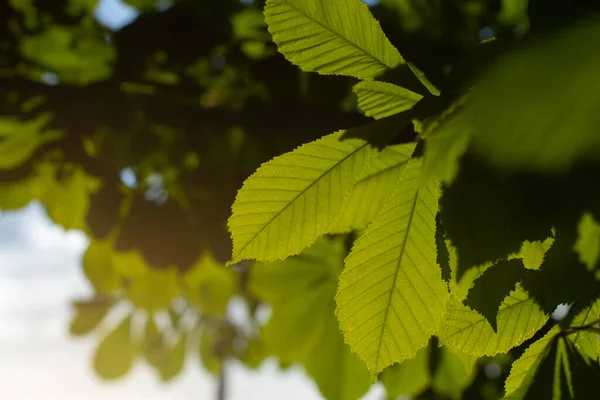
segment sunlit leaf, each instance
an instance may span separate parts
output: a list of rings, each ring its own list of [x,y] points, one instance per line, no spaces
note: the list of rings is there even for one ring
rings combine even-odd
[[[118,378],[126,374],[132,367],[134,360],[136,346],[132,340],[131,331],[131,318],[130,316],[125,319],[111,332],[100,342],[94,355],[93,362],[95,372],[103,379],[110,380]]]
[[[172,268],[162,270],[154,268],[147,268],[143,274],[134,278],[127,288],[127,294],[130,300],[137,306],[151,312],[162,309],[167,309],[171,303],[171,301],[179,295],[179,277],[176,269]]]
[[[414,357],[417,351],[425,346],[444,316],[446,308],[447,290],[436,261],[435,228],[435,218],[437,211],[437,184],[432,180],[422,180],[423,159],[415,159],[409,163],[394,193],[382,211],[357,241],[345,262],[346,266],[340,278],[339,290],[336,297],[338,318],[347,342],[367,365],[372,373],[378,373],[388,366]]]
[[[497,332],[495,332],[484,316],[470,309],[457,300],[451,300],[444,331],[440,335],[440,339],[444,345],[450,346],[458,351],[477,356],[492,355],[504,353],[528,339],[544,325],[548,317],[518,284],[516,289],[507,296],[500,306],[497,317]]]
[[[368,371],[363,363],[355,354],[351,352],[349,346],[345,343],[334,315],[333,292],[329,303],[328,312],[319,328],[318,340],[311,352],[304,357],[304,364],[307,372],[314,380],[324,398],[328,400],[358,400],[365,394],[371,385],[371,381]]]
[[[114,252],[111,241],[91,241],[83,257],[82,267],[86,277],[93,287],[96,293],[109,293],[122,288],[122,279],[114,270],[113,264]]]
[[[506,297],[515,287],[520,280],[525,270],[521,260],[514,259],[509,261],[500,261],[484,272],[474,283],[474,287],[470,290],[464,303],[467,306],[478,312],[485,317],[495,331],[497,330],[497,316],[501,304]]]
[[[473,129],[473,148],[488,161],[506,169],[522,169],[552,173],[566,170],[579,161],[596,161],[600,153],[600,137],[597,133],[600,128],[598,117],[600,110],[600,83],[596,77],[596,72],[600,67],[600,58],[594,49],[600,38],[600,25],[596,17],[540,37],[512,53],[504,55],[483,75],[471,93],[465,106],[465,117]]]
[[[548,355],[551,349],[552,344],[556,336],[560,331],[558,327],[555,327],[542,338],[532,344],[523,354],[518,360],[513,363],[510,374],[505,383],[506,398],[513,399],[523,399],[529,387],[533,383],[536,374],[541,364]],[[548,381],[544,383],[551,388],[551,382]]]
[[[439,359],[431,385],[435,392],[442,394],[455,399],[460,398],[461,393],[469,386],[475,377],[476,373],[475,365],[477,361],[477,357],[472,356],[462,353],[456,352],[447,347],[442,347],[438,349],[440,353]]]
[[[382,208],[386,200],[390,197],[408,162],[415,148],[414,142],[400,145],[393,145],[386,147],[372,163],[363,172],[353,188],[349,198],[345,201],[338,217],[330,232],[336,233],[365,228],[369,222],[375,218]]]
[[[297,254],[329,230],[335,221],[344,202],[364,169],[378,153],[365,138],[374,138],[379,141],[388,138],[398,131],[400,122],[409,123],[405,116],[395,116],[360,127],[338,132],[304,145],[289,153],[279,156],[264,164],[246,181],[237,195],[228,224],[233,240],[233,255],[231,263],[246,259],[274,260]],[[342,135],[349,138],[340,140]]]
[[[573,333],[567,337],[573,344],[578,351],[585,357],[596,363],[600,362],[600,339],[597,331],[589,330],[580,330]],[[571,322],[571,326],[576,327],[584,327],[592,324],[599,325],[598,321],[600,320],[600,299],[598,299],[590,305],[579,312]]]
[[[157,329],[153,319],[149,318],[146,325],[143,350],[144,350],[144,355],[149,364],[153,366],[158,373],[162,381],[168,381],[172,379],[182,371],[185,360],[187,337],[187,333],[182,333],[178,339],[174,342],[168,342],[164,336]]]
[[[54,130],[43,130],[53,117],[49,114],[43,114],[31,120],[21,121],[5,117],[0,118],[0,170],[14,168],[29,160],[33,154],[39,147],[48,142],[57,140],[63,136],[62,132]]]
[[[80,302],[74,303],[74,313],[69,326],[69,332],[75,336],[82,336],[88,334],[96,328],[104,318],[114,303],[107,299],[93,299],[90,301]]]
[[[46,206],[49,217],[56,223],[67,229],[86,229],[85,219],[90,205],[90,195],[99,189],[101,183],[98,179],[87,174],[81,166],[76,166],[70,171],[66,172],[64,177],[59,181],[55,181],[50,185],[45,187],[38,197]],[[51,174],[55,171],[49,167],[45,173]]]
[[[265,344],[270,353],[276,355],[280,361],[287,363],[298,362],[303,364],[323,395],[328,400],[357,400],[370,388],[370,377],[367,369],[357,356],[351,352],[349,346],[345,344],[336,319],[334,297],[337,286],[337,278],[342,268],[343,248],[341,243],[322,238],[298,256],[281,261],[256,264],[252,270],[250,282],[253,292],[272,305],[273,313],[269,322],[264,329]]]
[[[514,400],[529,399],[572,399],[587,398],[596,391],[597,384],[597,378],[600,374],[600,366],[597,362],[589,364],[576,349],[568,339],[568,335],[564,337],[555,327],[547,334],[528,348],[521,358],[514,363],[506,383],[506,399]]]
[[[575,242],[574,250],[578,253],[580,261],[586,265],[591,270],[595,269],[598,264],[600,256],[600,225],[590,213],[586,212],[582,216],[579,222],[578,229],[578,238],[576,244]]]
[[[300,360],[318,340],[316,325],[327,318],[326,314],[332,311],[323,306],[332,301],[337,285],[337,277],[341,269],[343,255],[341,246],[322,238],[298,256],[279,261],[266,263],[257,263],[252,266],[249,285],[255,295],[271,304],[273,309],[271,318],[264,330],[265,341],[270,353],[277,355],[281,360],[290,362]]]
[[[187,298],[205,314],[216,316],[224,316],[229,299],[233,296],[236,291],[236,285],[235,276],[232,270],[219,263],[209,254],[205,253],[199,261],[186,272],[183,279],[186,291]]]
[[[461,101],[451,107],[442,115],[436,120],[430,123],[425,129],[424,135],[426,139],[425,152],[425,170],[427,174],[440,180],[450,186],[458,174],[460,167],[459,161],[467,149],[470,139],[470,130],[468,126],[461,117],[460,110]]]
[[[518,255],[522,260],[525,268],[535,270],[539,269],[543,262],[545,257],[546,252],[547,252],[554,242],[554,238],[551,237],[543,241],[524,241],[522,245],[521,249]]]
[[[386,389],[389,398],[396,398],[400,396],[406,396],[413,397],[417,396],[429,386],[431,379],[429,368],[429,363],[430,347],[426,347],[419,350],[414,358],[408,359],[399,364],[395,364],[385,369],[380,375],[380,379]]]
[[[371,78],[388,69],[392,69],[404,61],[398,52],[385,36],[378,22],[374,19],[365,3],[360,0],[268,0],[265,9],[265,18],[270,32],[281,53],[291,62],[305,70],[328,74],[348,75],[363,79]]]
[[[359,108],[368,116],[378,119],[405,111],[411,109],[423,96],[390,83],[367,80],[356,84],[353,88],[354,93],[356,94]]]

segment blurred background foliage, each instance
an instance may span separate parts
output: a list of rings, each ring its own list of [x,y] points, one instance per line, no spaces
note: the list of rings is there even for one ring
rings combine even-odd
[[[236,358],[252,369],[269,356],[278,357],[282,368],[301,362],[327,399],[358,399],[372,384],[365,367],[349,352],[337,327],[333,299],[346,248],[343,237],[321,240],[300,256],[274,264],[242,264],[225,269],[232,248],[225,224],[237,190],[261,162],[335,130],[355,126],[367,120],[358,112],[351,90],[353,79],[303,73],[280,56],[271,42],[262,17],[262,0],[124,0],[136,10],[136,17],[122,28],[103,25],[96,16],[99,0],[9,0],[0,3],[0,207],[1,211],[19,210],[34,200],[42,204],[55,224],[87,233],[90,243],[82,261],[82,269],[95,291],[95,297],[74,301],[70,332],[76,336],[92,334],[99,338],[92,365],[102,378],[113,379],[126,375],[134,363],[144,360],[156,370],[158,378],[167,381],[178,374],[187,358],[198,358],[207,370],[222,377],[226,360]],[[493,37],[513,40],[547,23],[538,16],[560,8],[560,1],[495,0],[383,0],[368,2],[387,35],[407,60],[418,66],[435,86],[448,85],[448,71],[465,71],[490,59],[474,50],[481,41]],[[406,394],[424,399],[468,398],[493,399],[502,397],[502,383],[514,354],[487,360],[467,359],[433,343],[413,360],[386,370],[382,377],[390,398]],[[388,79],[410,89],[415,83],[404,64]],[[233,301],[245,317],[232,319],[229,310]]]

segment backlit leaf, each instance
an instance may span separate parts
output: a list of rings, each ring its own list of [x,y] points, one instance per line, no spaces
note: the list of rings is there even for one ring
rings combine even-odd
[[[134,278],[127,288],[127,293],[130,300],[137,306],[151,312],[163,309],[167,309],[170,305],[172,300],[179,295],[179,277],[176,269],[172,268],[162,270],[148,267],[143,274]]]
[[[600,339],[596,331],[588,330],[590,331],[581,330],[568,335],[567,337],[573,344],[578,351],[585,357],[596,363],[600,362]],[[587,326],[591,324],[600,325],[597,323],[600,319],[600,299],[596,299],[592,304],[585,308],[577,314],[571,323],[571,326],[576,327],[580,327]]]
[[[539,269],[543,262],[545,257],[546,253],[554,242],[554,238],[551,237],[543,241],[524,241],[522,245],[521,249],[518,255],[522,260],[525,268],[535,270]]]
[[[496,332],[497,329],[497,316],[500,305],[509,293],[514,289],[516,284],[520,281],[525,269],[521,260],[515,259],[508,261],[500,261],[487,270],[474,282],[474,286],[469,292],[464,304],[483,315]]]
[[[460,104],[456,104],[448,110],[428,127],[424,133],[426,139],[425,150],[425,167],[426,173],[436,178],[449,185],[453,182],[458,173],[460,166],[460,159],[467,149],[470,139],[470,130],[458,112]]]
[[[157,328],[153,319],[150,317],[146,324],[143,349],[145,357],[148,362],[158,373],[162,381],[169,381],[180,373],[184,367],[186,349],[187,337],[185,333],[181,334],[175,342],[169,342]]]
[[[589,363],[572,344],[568,339],[568,335],[560,335],[555,327],[543,338],[531,345],[521,358],[514,363],[506,383],[506,399],[514,400],[529,399],[571,399],[588,398],[594,394],[597,389],[597,379],[600,374],[600,365],[596,363]]]
[[[113,305],[113,302],[107,299],[93,299],[90,301],[80,302],[74,303],[74,314],[70,323],[69,330],[70,333],[75,336],[80,336],[88,334],[95,329],[99,325]]]
[[[329,232],[334,233],[347,232],[354,229],[363,229],[379,213],[386,201],[391,195],[409,160],[415,148],[414,142],[400,145],[393,145],[386,147],[372,163],[363,172],[353,188],[349,198],[344,203],[336,222]]]
[[[388,398],[396,398],[400,396],[406,396],[413,397],[417,396],[429,386],[431,379],[429,368],[429,363],[430,347],[424,347],[418,351],[415,357],[393,365],[387,368],[381,373],[380,378],[387,392]]]
[[[574,250],[578,253],[580,261],[586,265],[591,270],[595,269],[598,264],[600,256],[600,224],[598,224],[590,213],[586,212],[582,216],[579,222],[578,229],[578,238],[576,244],[575,242]]]
[[[366,138],[384,142],[398,131],[400,122],[408,123],[405,116],[395,116],[345,131],[340,131],[304,145],[289,153],[279,156],[264,164],[251,176],[247,179],[237,195],[228,224],[233,240],[233,255],[231,263],[246,259],[274,260],[297,254],[329,230],[335,221],[344,202],[364,169],[378,153]],[[342,135],[349,138],[340,141]]]
[[[357,400],[367,391],[371,384],[369,373],[365,366],[344,341],[336,320],[334,297],[337,286],[337,278],[342,268],[343,252],[342,243],[320,238],[315,244],[305,250],[298,256],[275,262],[255,264],[251,271],[250,287],[255,294],[272,305],[272,317],[263,330],[265,343],[270,353],[277,356],[281,362],[288,364],[298,362],[304,365],[308,374],[312,377],[326,400]]]
[[[496,333],[484,316],[470,309],[459,301],[455,299],[451,300],[444,331],[440,336],[441,343],[459,351],[477,356],[492,355],[505,352],[529,339],[549,318],[518,284],[516,289],[507,296],[500,306],[497,318],[498,328]]]
[[[186,291],[186,297],[203,313],[207,315],[220,316],[224,316],[229,299],[236,293],[236,284],[234,272],[230,269],[219,263],[209,254],[205,253],[198,262],[189,269],[185,274],[183,280]]]
[[[132,340],[131,331],[131,315],[125,319],[111,332],[100,342],[94,355],[93,362],[95,372],[103,379],[110,380],[118,378],[126,374],[131,368],[133,364],[136,346]]]
[[[22,164],[28,160],[38,148],[47,142],[57,140],[64,135],[58,131],[43,130],[53,117],[49,114],[43,114],[31,120],[21,121],[5,117],[0,118],[0,170],[14,168]]]
[[[510,374],[505,383],[505,388],[506,398],[515,400],[524,398],[527,391],[533,382],[538,369],[547,356],[551,349],[552,344],[560,330],[557,325],[542,338],[532,344],[528,348],[519,359],[515,361],[512,365]],[[551,382],[544,382],[549,387],[551,387]]]
[[[318,336],[319,339],[310,353],[304,359],[304,363],[307,373],[313,378],[324,398],[328,400],[357,400],[365,394],[371,385],[371,380],[365,365],[355,354],[351,352],[349,346],[345,343],[334,315],[334,306],[333,299],[330,299],[327,315],[318,328],[320,332]]]
[[[440,274],[440,267],[436,264],[435,219],[437,211],[437,184],[432,180],[422,180],[422,158],[410,161],[394,193],[379,215],[356,242],[345,262],[346,266],[340,278],[339,290],[336,298],[338,318],[347,342],[367,365],[372,373],[378,373],[388,366],[414,357],[419,349],[425,347],[445,314],[447,295],[447,287]]]
[[[392,69],[404,61],[398,52],[385,36],[378,22],[374,19],[365,3],[360,0],[268,0],[265,9],[265,18],[270,32],[281,53],[291,62],[304,70],[327,74],[348,75],[363,79],[371,78],[388,69]]]
[[[337,285],[337,278],[341,269],[343,255],[341,246],[321,237],[313,245],[306,249],[298,256],[280,261],[254,264],[251,270],[249,286],[255,295],[272,305],[272,317],[264,329],[264,336],[269,352],[276,355],[283,361],[291,362],[300,360],[318,340],[316,325],[327,318],[326,313],[331,312],[326,306],[334,296]]]
[[[581,160],[596,161],[600,153],[600,137],[597,133],[600,128],[598,117],[600,110],[600,81],[595,77],[600,65],[600,57],[595,48],[600,38],[600,25],[597,18],[591,18],[531,41],[517,50],[502,57],[478,80],[465,105],[465,117],[473,129],[473,148],[489,162],[506,169],[521,169],[553,173],[566,170]]]
[[[353,88],[354,93],[356,94],[359,108],[368,116],[378,119],[405,111],[411,109],[422,97],[421,95],[390,83],[367,80],[356,84]]]
[[[432,381],[432,387],[436,393],[442,394],[454,399],[458,399],[463,391],[469,386],[475,377],[476,373],[475,365],[477,361],[477,357],[454,351],[447,347],[442,347],[438,349],[440,356]]]
[[[122,288],[122,279],[115,271],[113,265],[114,250],[112,244],[109,240],[103,241],[92,240],[83,256],[82,267],[86,277],[93,287],[96,293],[104,294],[112,292]]]

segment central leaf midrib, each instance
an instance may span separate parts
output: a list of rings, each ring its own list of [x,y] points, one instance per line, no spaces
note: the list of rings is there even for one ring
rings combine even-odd
[[[386,325],[387,319],[391,305],[391,301],[394,294],[394,288],[400,271],[401,265],[405,251],[406,244],[408,240],[408,236],[412,225],[412,221],[414,214],[414,210],[415,210],[419,192],[419,188],[417,188],[414,195],[414,199],[411,208],[406,231],[404,236],[399,258],[398,260],[396,269],[392,283],[385,312],[381,330],[380,335],[380,341],[383,342],[383,333]],[[376,365],[379,365],[379,360],[381,348],[381,343],[380,343],[377,350],[376,361]]]
[[[389,69],[394,67],[389,65],[357,44],[344,37],[341,33],[334,29],[325,25],[321,22],[313,18],[300,10],[292,4],[287,0],[284,0],[285,3],[289,5],[289,7],[293,9],[303,16],[307,19],[313,22],[318,25],[325,30],[327,30],[333,33],[338,37],[353,47],[384,66]]]
[[[312,187],[316,184],[326,175],[332,171],[349,158],[354,155],[365,147],[370,144],[366,141],[364,144],[358,147],[353,151],[341,159],[337,162],[329,169],[325,171],[312,182],[304,189],[302,190],[285,205],[280,211],[275,213],[272,218],[265,223],[262,228],[258,230],[256,234],[249,240],[246,243],[239,251],[237,254],[241,255],[246,248],[278,217],[290,207],[297,199],[303,195]]]

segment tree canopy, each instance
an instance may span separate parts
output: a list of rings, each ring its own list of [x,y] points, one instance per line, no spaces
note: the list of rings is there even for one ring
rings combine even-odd
[[[300,363],[327,400],[357,400],[377,381],[384,385],[389,399],[405,396],[420,399],[475,399],[592,398],[594,378],[600,376],[600,195],[597,188],[600,165],[598,57],[600,6],[591,1],[479,0],[449,2],[424,0],[351,0],[181,1],[128,0],[140,15],[120,30],[110,30],[95,18],[96,0],[10,0],[0,6],[0,211],[12,211],[38,200],[56,224],[85,232],[90,241],[81,265],[95,296],[73,302],[72,335],[99,335],[93,359],[94,370],[107,381],[126,375],[137,361],[147,362],[164,382],[178,375],[188,357],[197,355],[205,368],[220,377],[231,358],[255,369],[269,356],[277,359],[282,369]],[[246,321],[233,320],[227,311],[234,298],[244,305]],[[560,304],[571,306],[567,317],[559,322],[549,317]],[[128,315],[113,325],[107,315],[125,306]]]

